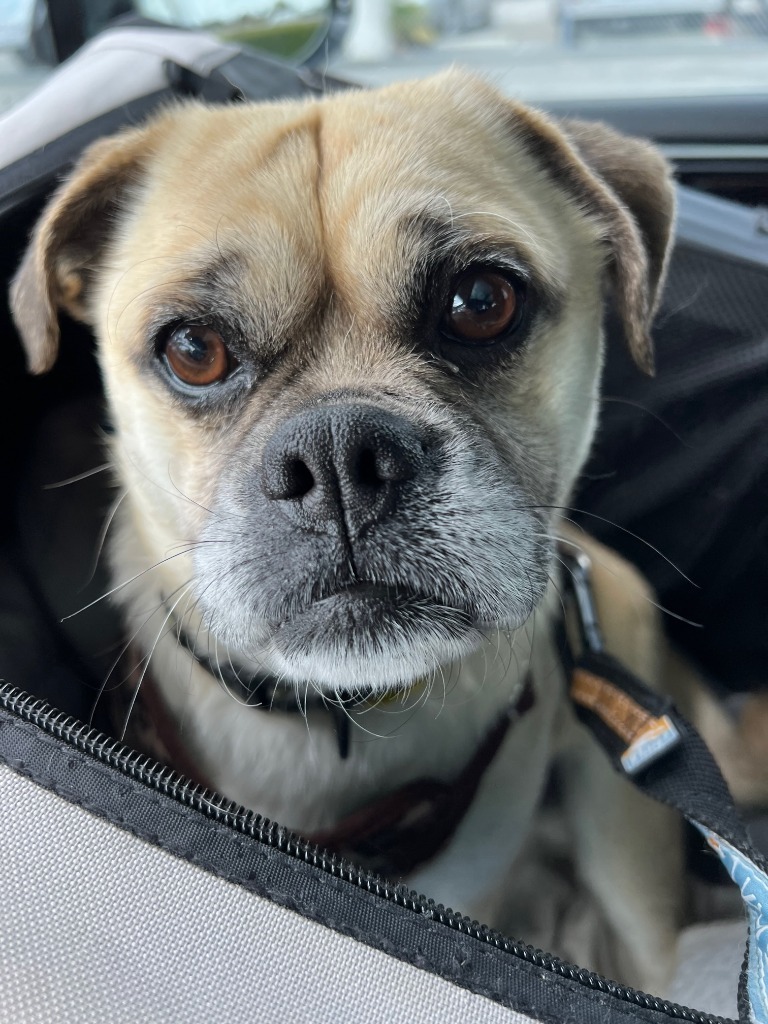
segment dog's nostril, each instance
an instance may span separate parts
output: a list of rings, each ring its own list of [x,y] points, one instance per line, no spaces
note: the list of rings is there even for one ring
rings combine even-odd
[[[358,453],[356,472],[356,482],[363,487],[374,488],[379,486],[383,481],[377,462],[376,453],[370,449],[364,449]]]
[[[315,478],[306,463],[300,459],[292,459],[286,467],[286,486],[284,494],[284,498],[297,499],[305,496],[315,487]]]

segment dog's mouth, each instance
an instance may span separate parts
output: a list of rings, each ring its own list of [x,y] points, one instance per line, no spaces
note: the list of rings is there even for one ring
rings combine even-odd
[[[288,611],[272,620],[272,628],[279,629],[295,618],[310,613],[321,614],[335,607],[348,609],[351,614],[357,613],[374,618],[379,617],[383,623],[386,616],[409,604],[450,607],[449,603],[434,594],[426,594],[398,583],[385,583],[363,580],[351,580],[344,583],[331,584],[326,583],[315,589],[308,601],[297,601]]]
[[[333,587],[325,586],[313,600],[299,603],[270,622],[269,658],[288,680],[299,681],[309,679],[320,689],[337,693],[344,690],[363,695],[373,695],[406,689],[446,664],[460,658],[478,645],[481,635],[470,611],[444,601],[438,596],[423,593],[398,584],[367,581],[351,581]]]
[[[347,565],[313,566],[313,574],[286,588],[285,578],[271,577],[269,587],[254,587],[250,575],[243,574],[243,600],[234,599],[231,589],[213,595],[209,587],[203,606],[211,631],[239,663],[253,666],[287,684],[334,697],[344,692],[374,697],[411,687],[416,681],[435,679],[450,666],[477,652],[496,629],[516,629],[528,619],[540,595],[528,571],[521,580],[518,594],[509,583],[509,600],[497,587],[480,590],[445,561],[431,568],[403,554],[403,561],[391,557],[369,566],[363,579]]]

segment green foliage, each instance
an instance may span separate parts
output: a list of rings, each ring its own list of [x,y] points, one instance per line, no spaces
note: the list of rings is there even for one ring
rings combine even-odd
[[[398,42],[402,44],[428,45],[434,41],[436,34],[429,22],[428,8],[424,5],[406,0],[395,0],[392,7],[393,28]]]
[[[223,40],[247,45],[280,58],[294,60],[302,57],[313,38],[321,32],[325,24],[324,16],[315,16],[298,20],[275,23],[245,19],[239,23],[220,28],[217,33]],[[424,4],[408,0],[394,0],[392,7],[392,22],[397,42],[406,45],[428,45],[434,41],[435,33],[429,22],[428,8]]]
[[[227,27],[219,31],[218,35],[224,40],[247,45],[274,56],[288,60],[295,59],[301,56],[314,36],[318,35],[325,23],[325,18],[314,17],[295,21],[288,21],[276,24],[250,21]]]

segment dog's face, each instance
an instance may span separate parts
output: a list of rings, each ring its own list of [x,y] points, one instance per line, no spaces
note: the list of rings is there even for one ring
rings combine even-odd
[[[455,71],[422,83],[339,95],[319,102],[170,109],[148,126],[99,143],[89,151],[42,218],[14,286],[12,303],[33,371],[51,366],[57,347],[56,309],[62,307],[93,325],[116,432],[115,453],[125,497],[121,532],[137,573],[165,559],[151,576],[168,606],[195,607],[210,635],[231,654],[288,679],[311,680],[319,686],[373,689],[404,685],[474,649],[490,629],[515,629],[527,620],[546,588],[551,559],[550,524],[582,465],[594,427],[603,295],[610,278],[634,357],[649,370],[648,326],[663,269],[673,207],[666,166],[651,148],[602,128],[573,124],[562,129]]]

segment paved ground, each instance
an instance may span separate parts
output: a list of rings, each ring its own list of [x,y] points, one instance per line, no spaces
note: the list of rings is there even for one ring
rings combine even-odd
[[[764,93],[768,98],[768,40],[725,43],[703,39],[680,39],[678,49],[671,40],[646,40],[631,43],[618,39],[593,39],[572,52],[531,42],[517,42],[510,33],[507,44],[499,46],[498,37],[486,33],[443,42],[435,47],[403,50],[381,65],[353,64],[341,58],[330,64],[330,70],[361,83],[376,85],[411,77],[422,77],[454,62],[482,72],[494,79],[508,94],[537,102],[565,98],[577,100],[589,98],[729,95]]]

